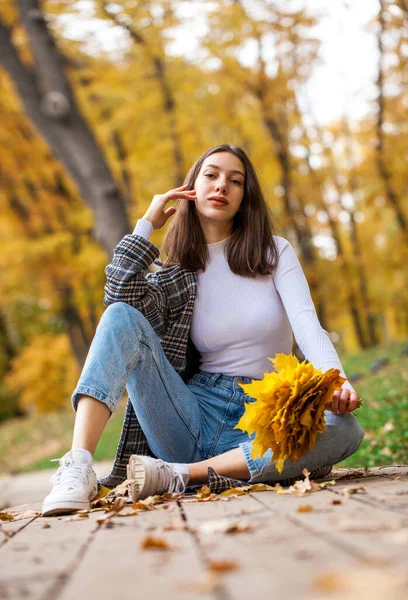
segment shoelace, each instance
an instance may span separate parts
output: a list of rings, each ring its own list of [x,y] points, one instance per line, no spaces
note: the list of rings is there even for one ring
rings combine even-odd
[[[51,462],[55,462],[59,461],[61,465],[55,474],[51,478],[52,485],[74,485],[79,478],[82,482],[89,481],[89,465],[85,464],[76,464],[68,457],[60,457],[62,458],[51,459]]]
[[[163,486],[165,491],[172,492],[184,492],[186,488],[183,477],[181,473],[176,471],[166,463],[158,459],[157,462],[157,466],[163,474]]]

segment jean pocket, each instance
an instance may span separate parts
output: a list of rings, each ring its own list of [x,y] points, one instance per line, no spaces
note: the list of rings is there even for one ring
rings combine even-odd
[[[199,385],[208,387],[208,378],[206,375],[199,373],[195,373],[191,379],[190,378],[188,382],[194,385],[198,384]]]

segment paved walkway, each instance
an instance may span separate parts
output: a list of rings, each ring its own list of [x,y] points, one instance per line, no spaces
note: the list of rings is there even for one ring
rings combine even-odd
[[[15,520],[0,523],[0,598],[40,600],[101,600],[105,599],[188,600],[272,600],[407,600],[408,593],[408,466],[393,466],[367,470],[341,469],[334,471],[334,483],[308,492],[306,485],[260,492],[255,488],[241,495],[192,497],[182,496],[155,505],[154,498],[133,505],[118,497],[115,503],[81,515],[42,518],[36,513],[42,504],[29,504],[13,509]]]
[[[41,502],[51,488],[50,478],[57,468],[59,464],[55,463],[55,468],[52,469],[42,470],[16,475],[0,476],[0,510],[12,506],[23,504]],[[109,473],[112,465],[112,461],[102,461],[94,463],[94,468],[99,478]]]

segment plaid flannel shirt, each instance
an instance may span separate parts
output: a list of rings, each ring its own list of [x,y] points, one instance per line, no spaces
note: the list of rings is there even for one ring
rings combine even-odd
[[[158,260],[159,250],[151,242],[140,236],[133,234],[125,236],[115,248],[112,261],[106,268],[107,281],[105,287],[104,304],[107,306],[116,302],[124,302],[138,309],[149,321],[159,338],[163,349],[170,363],[185,381],[199,370],[199,354],[189,336],[197,287],[197,271],[184,269],[180,264],[146,274],[147,269],[153,262],[158,265],[163,264]],[[148,445],[147,440],[136,416],[130,398],[127,403],[122,430],[112,470],[108,476],[99,480],[100,484],[110,488],[116,487],[127,478],[126,468],[131,454],[154,456]],[[212,491],[218,493],[233,486],[246,485],[246,482],[220,476],[209,468],[209,486]],[[288,480],[280,484],[290,484],[293,480]]]

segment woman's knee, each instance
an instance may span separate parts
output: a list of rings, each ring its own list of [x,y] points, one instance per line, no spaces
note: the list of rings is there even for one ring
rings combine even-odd
[[[128,325],[130,319],[134,323],[146,324],[148,322],[145,316],[136,308],[124,302],[115,302],[107,307],[101,317],[100,323],[108,322],[119,326],[122,325]]]

